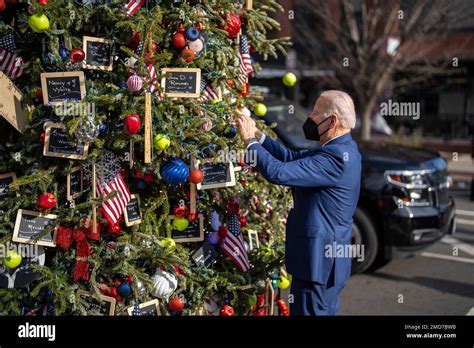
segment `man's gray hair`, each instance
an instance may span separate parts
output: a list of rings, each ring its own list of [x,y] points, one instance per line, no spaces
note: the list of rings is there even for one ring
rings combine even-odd
[[[355,107],[352,98],[346,93],[341,91],[335,90],[328,90],[323,92],[320,96],[322,99],[326,114],[326,118],[333,114],[337,116],[343,128],[354,128],[356,123]]]

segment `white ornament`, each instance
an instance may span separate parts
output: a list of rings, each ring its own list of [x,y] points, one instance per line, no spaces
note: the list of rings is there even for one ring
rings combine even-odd
[[[158,270],[151,278],[153,284],[152,295],[156,297],[161,298],[167,299],[177,288],[177,278],[173,274],[164,271]]]
[[[196,53],[197,53],[201,52],[204,46],[204,44],[202,40],[200,39],[196,39],[198,40],[190,41],[188,45],[189,49],[190,49]]]
[[[251,116],[251,111],[246,107],[245,107],[240,111],[241,113],[242,114],[246,116],[249,117]]]

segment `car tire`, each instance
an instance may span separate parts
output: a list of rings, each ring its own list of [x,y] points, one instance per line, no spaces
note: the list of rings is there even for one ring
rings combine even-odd
[[[364,257],[362,261],[358,261],[356,256],[352,261],[352,274],[362,273],[370,268],[376,259],[379,248],[379,243],[375,226],[368,213],[358,206],[353,217],[353,228],[351,242],[353,244],[360,244],[364,246]]]

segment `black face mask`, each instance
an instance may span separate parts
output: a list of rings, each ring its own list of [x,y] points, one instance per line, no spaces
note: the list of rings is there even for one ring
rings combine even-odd
[[[328,132],[330,128],[326,129],[322,134],[319,134],[319,132],[318,127],[326,121],[331,119],[331,117],[329,117],[325,119],[318,124],[316,124],[309,116],[303,125],[303,129],[306,139],[310,140],[319,141],[321,136]]]

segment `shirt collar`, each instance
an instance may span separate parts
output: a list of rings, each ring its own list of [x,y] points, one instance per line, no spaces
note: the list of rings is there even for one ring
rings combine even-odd
[[[325,143],[321,145],[323,147],[328,144],[339,138],[346,136],[348,136],[348,134],[350,138],[350,133],[350,132],[346,133],[345,133],[337,136],[331,139]]]

